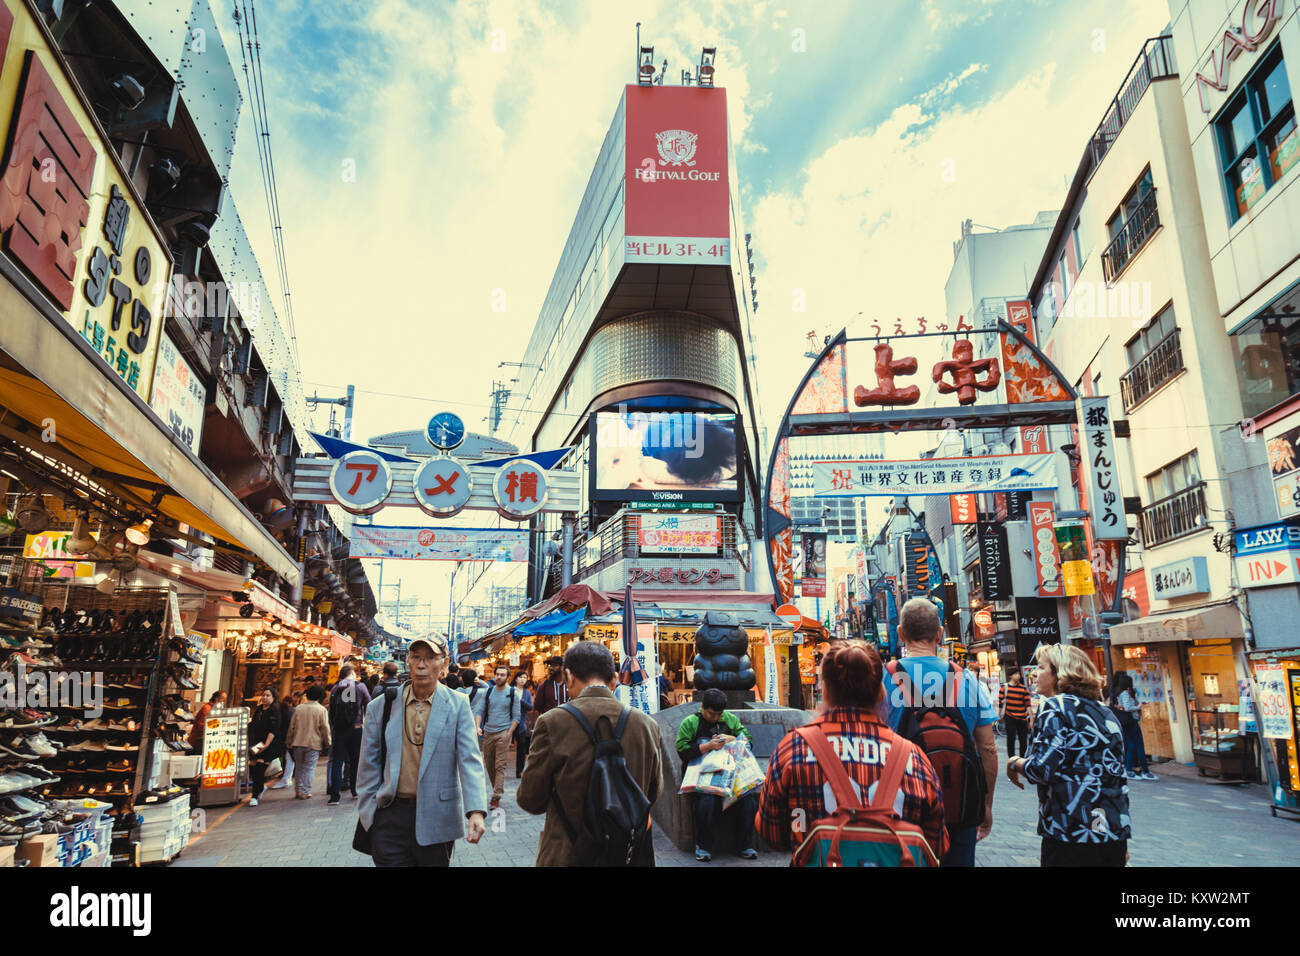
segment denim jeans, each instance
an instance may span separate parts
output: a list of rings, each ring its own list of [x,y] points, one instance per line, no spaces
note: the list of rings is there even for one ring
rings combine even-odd
[[[942,867],[974,867],[978,827],[956,829],[949,829],[949,847],[941,862]]]
[[[348,791],[355,795],[357,770],[363,733],[362,728],[350,728],[346,730],[336,730],[330,755],[327,780],[327,790],[331,799],[339,799],[345,784]]]
[[[1124,733],[1127,769],[1132,772],[1140,772],[1144,773],[1149,771],[1145,745],[1140,723],[1136,721],[1130,721],[1124,729]]]

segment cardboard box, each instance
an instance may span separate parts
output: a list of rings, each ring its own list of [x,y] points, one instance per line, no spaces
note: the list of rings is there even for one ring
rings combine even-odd
[[[14,866],[15,852],[15,846],[0,846],[0,868],[11,868]]]
[[[53,867],[59,865],[59,843],[57,834],[41,834],[29,838],[19,844],[15,852],[16,857],[28,860],[28,865],[34,867]]]

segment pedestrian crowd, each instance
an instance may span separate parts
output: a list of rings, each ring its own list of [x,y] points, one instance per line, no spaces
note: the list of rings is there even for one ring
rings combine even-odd
[[[993,797],[999,769],[995,730],[1000,720],[1006,735],[1005,775],[1013,786],[1036,785],[1042,866],[1124,866],[1131,832],[1127,781],[1151,778],[1140,728],[1141,710],[1130,675],[1118,671],[1105,701],[1102,679],[1088,654],[1072,646],[1044,645],[1037,652],[1029,685],[1019,670],[991,694],[988,680],[939,654],[943,626],[934,603],[914,598],[899,610],[900,658],[885,663],[871,643],[854,640],[834,642],[820,660],[823,700],[812,720],[786,734],[748,788],[729,797],[707,787],[685,794],[697,861],[708,862],[724,847],[746,860],[757,859],[760,842],[802,866],[877,865],[975,866],[977,846],[993,829]],[[312,683],[297,702],[264,692],[249,727],[252,805],[256,805],[278,760],[298,799],[309,799],[318,755],[328,751],[328,804],[338,804],[345,790],[358,804],[355,845],[379,865],[449,865],[458,839],[477,844],[505,795],[509,753],[514,750],[518,807],[544,818],[535,865],[654,865],[650,809],[672,777],[662,763],[659,725],[651,717],[620,702],[614,657],[602,643],[582,640],[548,662],[544,681],[499,665],[487,681],[472,666],[452,664],[443,638],[431,634],[410,644],[405,681],[391,662],[380,679],[358,680],[346,665],[331,689]],[[675,747],[683,776],[719,750],[752,754],[755,737],[720,689],[706,689],[676,728]]]

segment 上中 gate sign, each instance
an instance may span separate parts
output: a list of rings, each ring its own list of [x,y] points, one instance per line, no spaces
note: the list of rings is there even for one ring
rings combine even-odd
[[[1077,402],[1080,421],[1082,469],[1087,479],[1088,505],[1093,519],[1093,536],[1095,540],[1126,540],[1128,535],[1116,457],[1114,437],[1106,397],[1080,397]]]
[[[531,461],[520,459],[503,466],[495,477],[493,488],[495,501],[502,516],[514,520],[524,520],[539,512],[546,503],[547,487],[547,472]]]
[[[459,460],[449,457],[436,457],[428,460],[418,468],[413,478],[413,491],[420,508],[432,516],[443,518],[452,517],[461,511],[469,501],[472,494],[472,480],[468,468]]]
[[[330,473],[329,483],[331,492],[335,500],[344,510],[357,515],[371,514],[380,509],[392,490],[393,476],[390,463],[373,451],[360,450],[349,453],[336,461]]]

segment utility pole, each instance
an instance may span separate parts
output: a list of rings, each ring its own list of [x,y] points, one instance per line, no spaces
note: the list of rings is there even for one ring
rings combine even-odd
[[[355,389],[354,385],[348,385],[346,396],[338,398],[322,398],[315,394],[305,400],[313,411],[317,405],[343,406],[344,410],[344,423],[342,435],[339,432],[334,407],[330,408],[330,420],[327,433],[333,437],[341,438],[346,441],[351,441],[353,410],[355,402]]]

